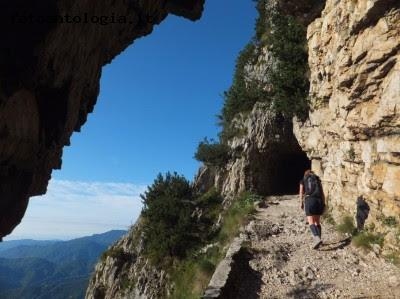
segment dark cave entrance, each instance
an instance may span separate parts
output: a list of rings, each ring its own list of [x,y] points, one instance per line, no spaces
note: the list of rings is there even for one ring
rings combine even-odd
[[[270,194],[277,195],[293,194],[297,194],[299,190],[299,182],[303,177],[304,171],[311,168],[311,162],[308,158],[306,154],[301,150],[297,152],[284,153],[277,155],[270,165],[271,168],[270,173],[270,181],[271,187]]]
[[[297,194],[299,190],[299,182],[303,177],[304,171],[311,168],[311,162],[304,151],[302,150],[293,134],[290,143],[282,144],[282,143],[274,145],[273,148],[268,151],[268,153],[256,153],[258,163],[252,166],[253,177],[252,189],[261,195],[288,195]]]

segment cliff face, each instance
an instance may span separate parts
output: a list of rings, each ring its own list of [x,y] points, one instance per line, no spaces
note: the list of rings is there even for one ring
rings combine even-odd
[[[108,63],[137,38],[146,35],[170,13],[176,14],[194,20],[200,17],[204,0],[177,0],[125,1],[119,0],[108,3],[91,0],[80,1],[60,0],[36,1],[15,1],[0,5],[0,11],[2,43],[0,47],[0,220],[0,237],[8,235],[21,220],[28,204],[29,197],[45,193],[52,170],[60,168],[63,146],[68,145],[72,133],[79,130],[86,120],[87,114],[93,111],[99,90],[99,82],[102,66]]]
[[[311,75],[310,81],[311,85],[310,92],[312,107],[308,121],[295,123],[295,134],[302,147],[312,161],[312,166],[321,177],[328,197],[328,202],[337,216],[345,210],[354,214],[356,197],[363,194],[371,208],[371,219],[379,226],[378,218],[400,215],[400,26],[400,2],[387,0],[359,1],[345,0],[337,1],[329,0],[320,18],[315,20],[308,28],[309,60]]]
[[[309,161],[294,136],[291,122],[271,111],[269,104],[257,103],[249,114],[235,119],[237,129],[242,133],[230,140],[229,145],[233,159],[223,168],[206,167],[201,169],[195,181],[197,188],[205,190],[214,185],[228,200],[244,191],[251,191],[261,195],[297,193],[298,189],[298,182],[303,172],[309,165]]]
[[[111,247],[103,254],[102,259],[97,265],[93,276],[91,277],[86,294],[86,299],[112,299],[133,298],[137,299],[148,298],[164,298],[169,291],[168,276],[164,271],[149,263],[147,259],[142,256],[143,246],[141,236],[140,219],[126,235]]]

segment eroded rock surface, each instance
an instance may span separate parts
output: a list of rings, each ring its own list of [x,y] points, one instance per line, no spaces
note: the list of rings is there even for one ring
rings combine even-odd
[[[216,169],[212,167],[201,168],[195,182],[195,184],[199,190],[205,190],[213,185],[229,200],[244,191],[251,191],[262,195],[275,194],[296,193],[298,189],[298,181],[302,176],[303,171],[309,166],[309,162],[305,154],[301,149],[293,134],[291,122],[271,111],[268,104],[257,103],[250,114],[240,119],[236,119],[238,129],[243,133],[229,141],[232,159],[225,167]]]
[[[371,208],[370,218],[378,227],[383,225],[378,219],[391,216],[396,218],[400,213],[400,24],[400,2],[387,0],[360,1],[344,0],[338,1],[328,0],[320,18],[315,20],[308,28],[309,62],[311,73],[311,88],[310,92],[313,108],[306,123],[295,123],[295,133],[303,149],[311,159],[314,170],[321,175],[328,198],[328,202],[337,217],[347,211],[354,214],[356,198],[361,195],[365,197]]]
[[[143,245],[140,220],[133,226],[127,234],[105,252],[96,266],[94,273],[91,278],[86,293],[86,299],[121,299],[125,298],[140,299],[146,299],[165,298],[169,291],[169,278],[165,271],[151,264],[143,255]]]
[[[90,0],[81,1],[59,0],[44,0],[26,1],[19,0],[0,4],[0,17],[2,25],[0,29],[2,40],[0,48],[0,237],[8,235],[21,220],[28,204],[29,197],[45,193],[52,170],[60,168],[63,146],[68,145],[72,133],[79,130],[86,120],[88,113],[92,112],[99,92],[99,82],[102,66],[108,63],[137,38],[146,35],[170,13],[176,14],[194,20],[200,17],[204,0],[120,0],[109,2]],[[83,24],[85,15],[90,19],[104,16],[108,17],[107,24],[89,21]],[[82,18],[80,23],[68,23],[65,16]],[[64,22],[54,22],[45,18],[57,16],[64,18]]]

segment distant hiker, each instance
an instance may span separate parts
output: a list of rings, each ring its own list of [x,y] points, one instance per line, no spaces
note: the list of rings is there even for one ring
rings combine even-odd
[[[310,229],[314,237],[314,241],[313,248],[316,249],[322,244],[321,235],[321,229],[320,217],[324,211],[325,203],[325,199],[320,178],[314,173],[310,170],[306,170],[303,178],[300,182],[299,195],[301,204],[300,207],[305,210]]]
[[[364,225],[366,220],[367,219],[369,214],[370,208],[366,201],[364,200],[363,196],[359,196],[357,199],[356,203],[357,209],[356,216],[357,226],[357,230],[360,231],[364,229]]]

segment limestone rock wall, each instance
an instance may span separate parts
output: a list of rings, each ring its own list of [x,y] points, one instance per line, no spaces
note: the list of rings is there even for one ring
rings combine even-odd
[[[101,259],[97,264],[88,286],[85,298],[90,299],[126,299],[124,298],[139,299],[166,298],[169,290],[168,276],[164,271],[151,264],[142,254],[143,248],[140,217],[137,222],[126,235],[104,253]]]
[[[309,118],[305,123],[295,122],[294,132],[302,147],[312,161],[312,166],[322,178],[329,202],[336,217],[346,211],[354,215],[356,197],[363,194],[371,208],[371,221],[380,226],[379,218],[393,216],[400,220],[400,84],[400,2],[388,0],[370,0],[366,1],[348,0],[328,0],[320,18],[316,19],[308,28],[309,63],[311,75],[310,82],[310,92],[312,107]]]
[[[271,111],[269,105],[264,103],[257,103],[249,114],[238,116],[235,121],[237,128],[241,133],[229,141],[232,159],[225,167],[217,169],[212,167],[201,168],[194,185],[200,190],[206,190],[213,184],[227,199],[231,199],[244,191],[251,191],[261,195],[295,193],[298,189],[298,183],[309,162],[306,156],[302,151],[292,131],[292,123]]]
[[[119,0],[108,2],[92,0],[35,0],[29,1],[17,0],[0,4],[0,35],[2,41],[0,47],[0,237],[8,235],[21,220],[28,204],[28,197],[45,193],[52,170],[60,168],[63,147],[68,144],[73,131],[78,131],[85,122],[88,114],[93,111],[99,90],[99,82],[102,66],[108,63],[137,38],[151,33],[153,26],[160,23],[170,12],[194,20],[200,17],[204,0]],[[93,18],[108,17],[107,24],[102,25],[98,22],[76,23],[67,20],[65,16],[84,18]],[[111,22],[112,15],[117,20],[121,17],[126,20]],[[54,17],[61,17],[64,21],[55,22]]]

